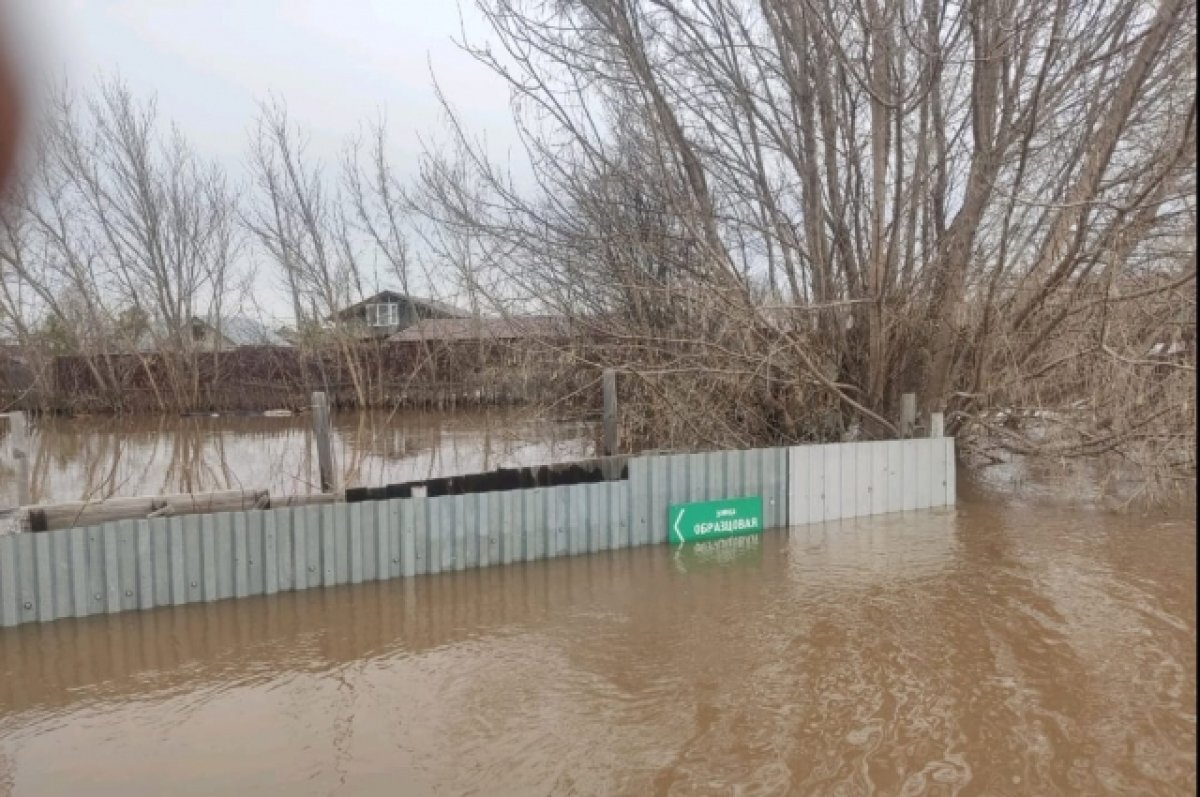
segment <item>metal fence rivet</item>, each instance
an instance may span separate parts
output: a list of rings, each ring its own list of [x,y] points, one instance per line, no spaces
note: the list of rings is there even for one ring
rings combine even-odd
[[[33,606],[32,602],[28,601],[27,600],[24,604],[24,608],[28,610],[32,610]]]
[[[126,597],[132,597],[133,593],[132,590],[126,590],[125,593]]]

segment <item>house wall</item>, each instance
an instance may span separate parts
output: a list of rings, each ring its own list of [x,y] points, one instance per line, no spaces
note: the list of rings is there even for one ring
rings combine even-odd
[[[367,311],[366,306],[355,308],[349,320],[349,325],[365,337],[374,338],[385,338],[411,326],[420,321],[433,318],[447,318],[450,314],[440,313],[420,305],[416,305],[411,302],[402,300],[397,302],[400,306],[400,319],[398,324],[386,326],[372,326],[367,323]]]

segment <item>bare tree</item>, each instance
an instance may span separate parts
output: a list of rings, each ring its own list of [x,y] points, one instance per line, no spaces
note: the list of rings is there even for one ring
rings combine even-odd
[[[232,194],[223,171],[197,157],[177,130],[162,131],[153,99],[139,103],[119,78],[99,82],[95,98],[83,104],[65,85],[51,92],[48,117],[33,168],[20,183],[19,200],[5,218],[6,303],[11,312],[40,315],[44,330],[56,330],[61,351],[85,355],[96,379],[119,402],[120,385],[110,357],[118,352],[153,351],[157,368],[144,363],[161,407],[191,406],[200,394],[199,359],[208,352],[193,334],[197,323],[217,325],[234,282],[239,246]],[[25,298],[23,308],[15,307],[18,290]]]
[[[306,142],[299,129],[290,124],[285,104],[277,99],[263,104],[251,145],[250,165],[257,193],[244,216],[245,223],[279,269],[290,297],[297,327],[310,338],[332,339],[350,376],[357,401],[363,407],[369,403],[369,386],[353,333],[342,324],[338,312],[362,296],[362,281],[347,208],[335,185],[329,185],[321,165],[306,156]]]
[[[470,51],[509,83],[535,190],[521,187],[487,155],[446,103],[460,174],[439,153],[428,154],[421,184],[426,212],[443,224],[487,238],[492,270],[609,341],[604,354],[646,392],[647,444],[780,440],[851,433],[888,434],[900,393],[917,391],[926,410],[944,409],[964,440],[995,436],[987,427],[996,409],[1028,397],[1028,381],[1060,352],[1074,350],[1091,378],[1038,392],[1037,444],[1011,442],[1014,450],[1131,452],[1153,438],[1176,446],[1193,421],[1185,410],[1157,415],[1155,435],[1145,435],[1146,413],[1121,414],[1132,374],[1175,395],[1177,375],[1194,369],[1194,325],[1188,329],[1177,369],[1148,356],[1168,321],[1116,342],[1134,307],[1157,307],[1194,279],[1195,18],[1184,0],[1052,3],[1017,0],[760,1],[586,0],[552,4],[507,0],[483,0],[479,5],[495,33],[493,43]],[[1072,441],[1048,442],[1044,418],[1078,414],[1081,400],[1100,426],[1075,427]]]

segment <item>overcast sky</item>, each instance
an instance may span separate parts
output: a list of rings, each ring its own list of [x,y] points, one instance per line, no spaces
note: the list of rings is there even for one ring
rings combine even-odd
[[[505,85],[458,48],[454,40],[484,41],[487,27],[468,0],[463,7],[451,0],[11,0],[0,0],[16,13],[8,21],[30,71],[63,76],[84,91],[102,74],[119,73],[138,96],[157,95],[161,120],[175,122],[200,153],[219,160],[236,179],[241,179],[250,128],[259,102],[273,92],[286,100],[291,120],[311,136],[308,152],[333,165],[346,141],[364,123],[386,112],[395,165],[403,171],[419,150],[418,135],[437,135],[440,117],[431,79],[431,68],[449,99],[473,130],[486,134],[491,153],[502,156],[516,146]],[[283,296],[264,296],[270,315],[283,315]],[[257,283],[270,295],[274,280],[261,273]]]
[[[314,151],[332,159],[359,123],[386,111],[398,158],[416,151],[418,134],[436,129],[438,113],[430,76],[431,67],[453,104],[495,145],[502,148],[511,140],[507,93],[500,81],[458,49],[452,39],[460,39],[463,25],[470,40],[481,41],[486,27],[469,2],[462,9],[452,0],[159,0],[14,0],[25,21],[21,35],[41,70],[63,73],[82,87],[101,73],[118,71],[138,94],[157,93],[161,116],[175,121],[201,151],[235,164],[246,150],[247,129],[256,112],[256,102],[274,91],[286,99],[292,119],[311,133]]]

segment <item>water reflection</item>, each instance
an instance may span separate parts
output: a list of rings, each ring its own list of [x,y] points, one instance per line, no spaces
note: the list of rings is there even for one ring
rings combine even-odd
[[[239,488],[268,489],[273,495],[318,492],[310,418],[304,417],[223,416],[219,417],[140,416],[120,418],[43,418],[32,428],[31,495],[38,502]],[[334,416],[334,461],[345,485],[373,485],[506,467],[585,458],[592,452],[592,433],[589,424],[549,423],[524,414],[500,412],[418,413],[354,412]],[[5,437],[0,443],[0,507],[14,503],[16,490]]]
[[[654,547],[429,577],[13,628],[0,634],[0,763],[16,794],[292,793],[297,794],[1070,794],[1187,793],[1195,790],[1195,518],[1136,518],[968,501],[953,512],[920,512],[771,532],[714,549]]]
[[[756,534],[708,541],[694,542],[676,546],[673,550],[673,559],[676,569],[683,573],[694,573],[709,569],[722,569],[741,564],[761,565],[762,557],[762,544],[760,535]]]

